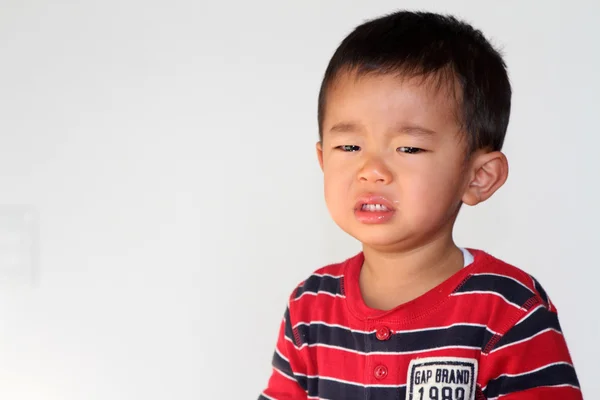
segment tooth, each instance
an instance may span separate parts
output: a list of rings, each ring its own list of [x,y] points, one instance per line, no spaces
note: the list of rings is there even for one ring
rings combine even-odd
[[[364,211],[377,212],[385,212],[389,211],[389,208],[382,204],[363,204],[360,208]]]

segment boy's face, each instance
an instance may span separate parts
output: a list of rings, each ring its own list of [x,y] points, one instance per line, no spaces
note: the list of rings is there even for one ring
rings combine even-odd
[[[318,158],[324,173],[325,199],[332,218],[345,231],[366,245],[391,250],[421,245],[450,233],[464,194],[472,177],[472,159],[466,160],[466,139],[457,120],[456,103],[448,90],[424,83],[422,77],[405,79],[392,75],[366,75],[357,78],[355,74],[347,73],[338,77],[328,92],[322,127],[322,143],[317,144]],[[364,205],[368,203],[381,205]]]

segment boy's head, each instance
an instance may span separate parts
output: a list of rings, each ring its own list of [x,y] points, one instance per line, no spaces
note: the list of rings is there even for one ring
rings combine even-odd
[[[367,245],[390,249],[424,244],[435,239],[447,239],[462,202],[473,205],[490,197],[507,179],[507,162],[501,151],[510,115],[511,89],[503,60],[480,32],[454,18],[430,13],[398,12],[366,23],[356,28],[340,45],[329,63],[320,91],[318,116],[320,140],[317,145],[319,160],[325,175],[325,197],[332,217],[344,230]]]

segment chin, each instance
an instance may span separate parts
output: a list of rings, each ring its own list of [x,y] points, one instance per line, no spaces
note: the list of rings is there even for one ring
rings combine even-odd
[[[359,226],[348,227],[347,229],[341,228],[347,233],[366,246],[385,249],[386,248],[393,248],[398,247],[402,243],[406,243],[409,238],[409,236],[401,232],[391,230],[389,226],[381,225],[363,225]]]
[[[361,245],[376,249],[384,250],[388,249],[389,250],[396,249],[402,247],[401,242],[403,241],[396,238],[384,237],[363,237],[362,238],[358,237],[356,238],[363,244]]]

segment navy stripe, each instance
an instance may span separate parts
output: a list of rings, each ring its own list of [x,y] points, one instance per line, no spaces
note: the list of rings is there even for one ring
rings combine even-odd
[[[370,394],[367,398],[372,399],[406,399],[406,386],[401,387],[370,387],[365,390]]]
[[[489,274],[471,275],[461,286],[457,288],[456,293],[464,293],[482,291],[491,291],[499,294],[515,305],[520,307],[529,299],[534,296],[533,292],[511,278]]]
[[[547,294],[539,282],[532,276],[530,276],[534,283],[535,290],[537,291],[544,302],[547,306],[549,304],[549,300]]]
[[[272,362],[272,366],[291,378],[295,378],[291,367],[289,363],[289,362],[284,359],[275,351],[273,355]]]
[[[579,383],[574,368],[568,364],[557,364],[534,372],[515,376],[502,376],[489,382],[484,392],[488,398],[493,398],[511,393],[528,390],[533,388],[547,386],[571,385],[579,388]]]
[[[312,293],[325,292],[329,293],[333,295],[339,295],[343,294],[341,287],[341,278],[336,278],[329,276],[321,276],[311,275],[303,284],[298,287],[294,296],[294,299],[298,299],[301,295],[308,292]]]
[[[540,306],[528,316],[525,320],[514,326],[502,337],[494,347],[496,349],[510,344],[516,342],[524,340],[531,337],[540,332],[549,328],[562,332],[557,314],[550,311],[544,307]]]
[[[301,387],[303,390],[308,391],[308,378],[305,376],[307,375],[296,375],[295,377],[298,383]]]
[[[405,352],[423,351],[448,346],[464,346],[481,348],[494,336],[485,326],[457,325],[447,328],[395,333],[386,341],[377,340],[375,333],[356,332],[342,327],[334,327],[316,323],[309,325],[299,323],[296,327],[304,344],[312,345],[319,344],[338,347],[363,353],[380,352],[400,353]]]
[[[367,398],[372,399],[404,399],[406,396],[406,386],[374,387],[365,387],[361,385],[341,382],[325,378],[313,377],[307,378],[308,384],[308,395],[312,397],[331,399],[358,400],[363,400]]]
[[[294,339],[293,331],[290,318],[290,313],[289,308],[286,308],[286,310],[284,316],[284,331],[285,337],[291,341],[293,343],[297,344]]]

